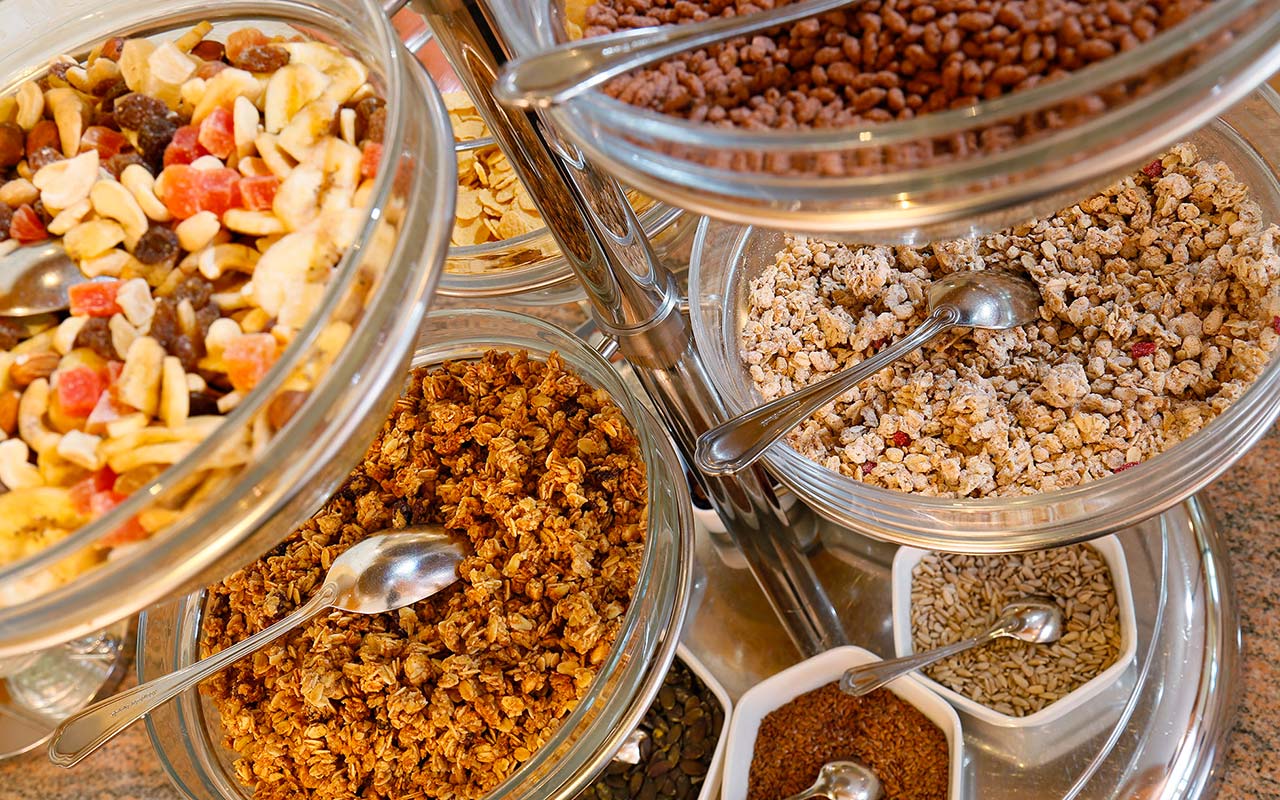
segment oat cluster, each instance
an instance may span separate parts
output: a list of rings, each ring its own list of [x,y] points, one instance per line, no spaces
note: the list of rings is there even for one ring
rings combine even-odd
[[[1226,165],[1202,158],[1186,143],[1103,191],[1053,216],[988,236],[918,247],[855,246],[792,236],[774,264],[753,280],[740,345],[751,378],[766,400],[787,394],[859,362],[920,324],[927,312],[927,292],[932,280],[956,270],[1005,269],[1029,272],[1044,296],[1039,323],[1003,332],[973,331],[947,336],[884,370],[804,422],[787,440],[798,452],[828,468],[876,486],[937,496],[974,497],[1030,494],[1069,487],[1135,466],[1200,430],[1242,394],[1265,367],[1280,338],[1280,227],[1263,223],[1258,206]]]
[[[1064,614],[1064,635],[1053,644],[1031,644],[1006,638],[944,659],[925,669],[926,675],[959,693],[1004,715],[1023,717],[1041,710],[1085,684],[1116,662],[1122,645],[1117,595],[1109,567],[1099,552],[1087,544],[1014,555],[976,556],[929,553],[913,568],[911,588],[911,628],[914,653],[930,650],[980,634],[996,621],[1005,605],[1029,594],[1053,596]]]
[[[554,353],[544,364],[521,354],[490,352],[482,360],[417,370],[388,422],[338,494],[273,551],[211,589],[203,646],[210,653],[251,635],[293,610],[317,589],[334,558],[362,538],[383,529],[434,522],[467,535],[475,551],[459,568],[460,582],[440,595],[396,612],[367,616],[337,612],[317,619],[210,679],[203,687],[220,712],[227,745],[239,754],[235,772],[259,800],[351,798],[480,798],[491,791],[544,743],[587,690],[619,630],[639,573],[647,519],[646,470],[634,432],[615,403],[568,370]]]

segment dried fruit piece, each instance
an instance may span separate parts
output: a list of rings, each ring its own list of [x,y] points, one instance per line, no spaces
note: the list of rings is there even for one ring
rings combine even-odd
[[[100,395],[106,390],[107,384],[106,376],[89,366],[80,365],[58,372],[55,387],[55,400],[62,412],[75,417],[88,417],[98,403]]]
[[[88,348],[101,357],[110,360],[120,358],[114,348],[111,335],[106,318],[98,317],[90,317],[80,329],[75,339],[73,347],[78,348]]]
[[[191,54],[205,61],[220,61],[226,56],[226,50],[225,45],[214,40],[204,39],[192,48]]]
[[[136,152],[129,152],[127,153],[120,153],[109,158],[102,166],[115,178],[119,180],[128,166],[135,164],[141,166],[146,169],[147,165],[143,158]]]
[[[249,47],[242,51],[237,59],[232,62],[235,67],[252,72],[272,72],[288,64],[290,57],[288,52],[279,46],[267,44]]]
[[[1155,179],[1162,177],[1164,170],[1162,162],[1157,158],[1142,168],[1142,172],[1150,178]]]
[[[232,32],[228,36],[224,50],[227,59],[234,65],[238,61],[244,50],[250,47],[263,45],[269,43],[269,38],[258,29],[253,27],[246,27]]]
[[[0,202],[0,243],[10,238],[10,228],[14,214],[14,210],[4,202]],[[4,340],[4,335],[0,332],[0,349],[9,350],[16,344],[16,340],[12,343],[6,344]]]
[[[91,282],[75,285],[69,288],[70,311],[74,315],[106,318],[122,311],[115,298],[122,282],[117,280]]]
[[[56,123],[51,120],[43,119],[38,122],[27,134],[25,150],[28,159],[41,150],[47,148],[54,148],[61,156],[60,145],[60,139]]]
[[[25,156],[25,138],[22,129],[13,122],[2,122],[0,126],[0,169],[6,169],[17,164]]]
[[[1135,467],[1139,466],[1140,462],[1128,462],[1123,464],[1116,468],[1113,472],[1116,473],[1120,473],[1126,471]]]
[[[361,176],[368,179],[376,177],[380,161],[382,157],[382,146],[379,142],[366,141],[362,149],[362,153],[360,163],[360,170]]]
[[[240,199],[240,205],[249,210],[270,210],[281,183],[280,179],[272,175],[241,178],[237,185],[237,189]]]
[[[156,119],[168,119],[171,113],[168,107],[161,101],[153,97],[140,93],[134,92],[121,96],[115,100],[113,111],[115,120],[121,127],[137,131],[141,131],[143,127],[148,121]]]
[[[101,161],[107,161],[123,151],[129,144],[127,138],[115,130],[101,125],[89,126],[81,138],[80,147],[81,151],[92,149],[98,152]]]
[[[8,232],[10,237],[22,243],[38,241],[47,239],[49,235],[46,226],[30,205],[24,204],[17,209],[13,213]]]
[[[174,137],[178,129],[177,123],[167,117],[149,117],[143,124],[137,135],[138,150],[146,162],[154,171],[158,171],[164,164],[164,160],[167,154],[167,149]]]
[[[133,255],[139,261],[145,264],[152,265],[164,262],[177,256],[179,249],[178,235],[167,226],[152,223],[140,238],[134,249]]]
[[[908,447],[912,442],[911,436],[902,431],[897,431],[892,436],[892,440],[895,447],[902,448]]]
[[[1156,343],[1152,342],[1140,342],[1133,345],[1130,351],[1130,355],[1135,359],[1151,355],[1155,353],[1157,349]]]
[[[200,128],[192,125],[177,127],[164,151],[163,164],[166,167],[177,164],[190,164],[199,158],[210,153],[200,142]]]
[[[266,374],[279,357],[279,346],[273,335],[266,333],[240,335],[229,343],[222,355],[228,378],[233,388],[238,391],[245,392],[252,390]]]
[[[236,197],[236,185],[240,179],[239,173],[230,169],[199,170],[187,165],[175,165],[167,168],[164,173],[164,192],[163,203],[175,219],[185,219],[201,211],[210,211],[220,216],[235,205]]]
[[[232,113],[224,107],[218,107],[199,124],[197,140],[200,146],[208,153],[225,160],[235,149]],[[177,144],[179,134],[186,129],[181,129],[175,136],[171,149]],[[169,154],[166,151],[166,166]]]

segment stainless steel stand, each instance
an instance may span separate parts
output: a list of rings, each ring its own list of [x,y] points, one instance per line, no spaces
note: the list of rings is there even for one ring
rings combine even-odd
[[[539,208],[548,226],[587,292],[597,326],[616,340],[668,427],[688,465],[697,436],[723,418],[724,409],[694,347],[689,323],[681,312],[676,282],[654,255],[619,185],[587,162],[578,151],[537,118],[501,107],[490,89],[507,52],[487,0],[414,0],[413,8],[424,13],[442,49]],[[778,504],[766,474],[758,468],[731,478],[712,478],[691,471],[717,510],[794,645],[807,656],[847,642],[837,615]]]

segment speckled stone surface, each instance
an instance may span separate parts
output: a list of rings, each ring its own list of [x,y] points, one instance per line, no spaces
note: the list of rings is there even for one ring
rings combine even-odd
[[[1223,800],[1272,800],[1280,797],[1280,518],[1280,430],[1275,430],[1207,492],[1231,541],[1231,561],[1246,650],[1243,661],[1242,708],[1224,768],[1220,796]],[[176,798],[152,752],[141,724],[135,726],[70,772],[49,765],[38,752],[0,763],[0,797],[4,800],[49,800],[56,797],[79,800],[172,800]]]

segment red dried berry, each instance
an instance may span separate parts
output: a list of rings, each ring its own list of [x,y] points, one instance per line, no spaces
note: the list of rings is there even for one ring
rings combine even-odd
[[[1135,359],[1154,354],[1158,348],[1154,342],[1139,342],[1132,346],[1130,352],[1131,357]]]
[[[862,464],[861,468],[864,475],[868,475],[878,466],[878,462],[872,461],[867,461]]]
[[[1275,316],[1271,322],[1271,326],[1276,333],[1280,335],[1280,316]]]
[[[1140,462],[1128,462],[1121,465],[1114,470],[1114,473],[1120,473],[1138,466]]]
[[[1142,168],[1142,172],[1150,178],[1155,179],[1162,177],[1164,170],[1161,160],[1157,159],[1148,164]]]
[[[911,437],[904,432],[898,431],[893,434],[892,440],[895,447],[902,448],[908,447],[912,442]]]
[[[871,342],[870,347],[873,350],[878,350],[885,346],[888,340],[884,338],[880,338],[875,340]]]

